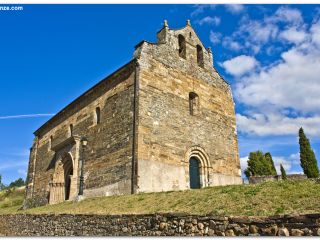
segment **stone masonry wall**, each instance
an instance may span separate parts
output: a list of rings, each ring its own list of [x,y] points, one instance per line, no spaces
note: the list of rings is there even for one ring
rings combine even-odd
[[[153,44],[145,42],[140,45],[136,51],[136,56],[140,65],[139,77],[138,138],[138,191],[161,191],[189,189],[189,160],[190,156],[186,156],[188,150],[194,147],[199,147],[207,154],[210,165],[207,169],[209,177],[201,176],[207,178],[209,182],[203,182],[204,186],[232,184],[241,184],[240,167],[234,107],[230,86],[222,79],[212,66],[210,52],[203,48],[205,64],[203,68],[197,65],[196,45],[203,45],[192,28],[188,25],[180,30],[169,30],[165,28],[161,31],[166,33],[162,43]],[[189,106],[189,92],[195,92],[199,97],[199,113],[195,115],[190,115]],[[184,35],[186,39],[186,58],[180,57],[178,51],[178,34]]]
[[[254,184],[271,181],[281,181],[282,179],[281,175],[276,175],[278,176],[250,176],[249,178],[249,182],[250,184]],[[292,180],[303,180],[307,179],[307,176],[303,174],[288,174],[287,177],[287,179]]]
[[[89,197],[98,195],[103,196],[117,194],[131,194],[131,188],[133,125],[133,106],[134,90],[135,62],[132,61],[106,79],[102,81],[68,106],[38,130],[36,132],[38,137],[35,139],[30,156],[28,178],[28,187],[26,197],[33,201],[32,206],[44,205],[48,203],[49,183],[52,179],[57,158],[57,154],[52,150],[52,146],[56,146],[67,139],[70,136],[69,127],[71,123],[73,126],[73,135],[87,138],[88,143],[84,151],[76,152],[69,146],[69,151],[74,161],[83,158],[85,159],[84,172],[84,195]],[[97,106],[101,109],[101,121],[98,125],[95,121],[95,111]],[[77,153],[81,158],[76,158]]]
[[[104,236],[260,236],[320,236],[320,214],[293,215],[289,215],[269,217],[220,217],[208,215],[202,216],[195,215],[173,214],[141,215],[121,215],[117,216],[103,215],[18,215],[0,215],[0,236]]]

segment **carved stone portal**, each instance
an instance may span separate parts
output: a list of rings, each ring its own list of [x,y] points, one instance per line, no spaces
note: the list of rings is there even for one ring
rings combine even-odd
[[[72,200],[77,197],[78,189],[78,185],[79,153],[79,139],[72,136],[72,140],[69,139],[62,144],[51,149],[56,151],[57,160],[55,164],[54,172],[52,180],[49,185],[50,191],[49,204],[54,204],[62,202],[66,200]]]

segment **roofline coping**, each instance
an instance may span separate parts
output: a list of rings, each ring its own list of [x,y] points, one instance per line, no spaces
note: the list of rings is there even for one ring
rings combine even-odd
[[[91,92],[98,86],[109,79],[110,78],[114,75],[122,70],[127,66],[133,63],[134,61],[135,63],[137,59],[133,58],[133,59],[110,74],[94,85],[70,103],[57,113],[53,116],[36,130],[33,134],[36,136],[38,136],[42,130],[55,120],[55,119],[76,103],[76,101],[78,101],[83,98]]]

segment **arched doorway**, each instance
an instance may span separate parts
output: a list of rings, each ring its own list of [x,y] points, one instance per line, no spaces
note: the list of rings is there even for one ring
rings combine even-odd
[[[71,180],[71,179],[73,175],[73,170],[72,161],[67,161],[64,167],[64,172],[65,182],[64,186],[65,196],[65,200],[69,200],[70,196]]]
[[[200,188],[210,186],[210,181],[209,177],[210,177],[209,173],[212,169],[210,163],[208,155],[206,154],[204,149],[199,146],[193,146],[186,152],[185,157],[186,168],[190,168],[189,169],[189,187],[192,188]],[[187,169],[185,170],[188,171]]]
[[[199,160],[197,158],[193,157],[191,157],[189,161],[189,170],[190,188],[193,189],[199,189],[201,187],[200,182],[200,177],[199,166],[200,168]]]
[[[52,181],[50,184],[50,196],[49,203],[52,204],[59,203],[69,199],[72,186],[73,166],[73,162],[70,154],[66,153],[64,153],[56,163],[55,166],[55,170]]]

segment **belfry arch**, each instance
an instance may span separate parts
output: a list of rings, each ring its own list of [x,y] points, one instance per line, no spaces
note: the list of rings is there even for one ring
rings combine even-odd
[[[63,201],[68,200],[74,195],[73,191],[75,184],[76,186],[75,179],[73,176],[74,174],[74,166],[72,157],[70,153],[64,153],[57,161],[55,164],[54,172],[52,181],[50,184],[50,194],[49,203],[52,204],[63,202]]]
[[[205,153],[204,149],[198,146],[192,146],[186,153],[185,158],[185,162],[187,162],[189,166],[189,187],[196,188],[201,188],[209,186],[209,170],[211,167],[208,155]],[[195,179],[198,176],[192,176],[190,175],[192,170],[196,166],[198,166],[199,181],[200,181],[199,187],[196,187],[198,183],[191,183],[192,179],[191,178]]]

